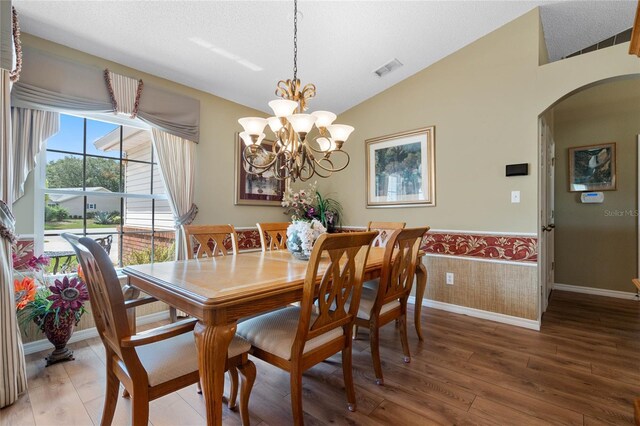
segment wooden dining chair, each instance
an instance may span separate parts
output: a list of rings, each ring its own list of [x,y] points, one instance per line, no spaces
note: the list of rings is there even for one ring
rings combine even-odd
[[[203,258],[209,258],[217,256],[224,256],[238,253],[238,239],[233,225],[185,225],[183,228],[185,233],[185,237],[187,244],[187,249],[188,259]],[[177,310],[173,307],[169,307],[171,322],[177,321]],[[231,252],[225,247],[228,240],[231,244]]]
[[[369,328],[371,352],[376,379],[376,383],[381,386],[384,382],[379,350],[379,329],[393,320],[399,320],[401,342],[404,354],[404,362],[410,362],[410,355],[407,331],[407,302],[413,284],[420,246],[424,234],[429,231],[429,227],[413,228],[394,231],[388,239],[386,244],[381,275],[375,287],[363,287],[355,325]]]
[[[252,344],[251,354],[290,373],[291,399],[293,419],[296,425],[303,425],[302,392],[302,373],[312,366],[341,351],[343,374],[349,409],[355,412],[356,402],[352,373],[352,327],[357,312],[363,277],[370,246],[376,234],[371,232],[324,234],[316,241],[307,267],[300,307],[291,306],[253,318],[238,324],[237,333]],[[319,285],[317,278],[319,269],[323,272]]]
[[[261,245],[263,252],[274,250],[286,249],[287,235],[287,229],[291,223],[288,222],[281,222],[277,223],[257,223],[258,230],[260,235]]]
[[[373,246],[375,247],[377,246],[384,247],[389,237],[394,231],[405,228],[406,224],[405,222],[382,222],[370,221],[367,227],[367,231],[378,231],[378,235],[374,241]]]
[[[187,245],[189,259],[199,259],[238,254],[238,239],[237,234],[233,225],[229,224],[225,225],[185,225],[184,229]],[[232,366],[227,370],[230,382],[230,396],[228,400],[228,408],[235,408],[236,404],[238,389],[238,371]],[[174,315],[177,317],[177,312],[174,314],[176,308],[170,308],[170,314],[173,322]],[[200,383],[198,385],[198,392],[201,393]],[[229,242],[232,250],[226,248]]]
[[[234,226],[230,225],[188,225],[184,226],[184,230],[189,254],[189,258],[199,258],[221,256],[238,253],[238,238]],[[230,241],[231,250],[227,249],[227,242]]]
[[[132,425],[148,425],[149,402],[199,381],[198,356],[193,330],[197,320],[193,319],[178,322],[137,334],[132,334],[127,323],[126,310],[128,306],[124,299],[115,269],[108,255],[94,240],[66,233],[62,235],[72,246],[82,267],[89,293],[92,313],[98,332],[106,350],[106,389],[101,425],[108,425],[112,423],[117,402],[120,382],[132,397]],[[248,401],[255,378],[255,365],[248,359],[249,343],[236,335],[232,340],[228,350],[227,368],[234,367],[241,371],[242,385],[240,403],[241,407],[240,414],[244,425],[249,425]]]

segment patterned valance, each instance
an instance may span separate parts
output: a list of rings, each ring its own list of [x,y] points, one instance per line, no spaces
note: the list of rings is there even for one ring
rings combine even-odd
[[[50,111],[92,114],[101,114],[124,113],[153,127],[178,137],[195,142],[199,142],[200,101],[196,99],[172,92],[166,91],[156,86],[145,84],[144,89],[141,80],[105,71],[33,48],[24,45],[23,50],[24,64],[19,82],[14,85],[11,96],[12,106]]]

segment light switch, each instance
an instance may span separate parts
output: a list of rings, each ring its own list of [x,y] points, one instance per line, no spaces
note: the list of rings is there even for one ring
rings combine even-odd
[[[511,194],[511,202],[514,203],[520,203],[520,191],[512,191]]]

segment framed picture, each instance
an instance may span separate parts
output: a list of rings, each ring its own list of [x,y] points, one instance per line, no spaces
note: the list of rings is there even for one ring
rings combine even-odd
[[[569,192],[592,191],[616,190],[616,143],[607,143],[605,144],[584,146],[569,148],[568,152],[569,156]]]
[[[372,208],[425,206],[435,206],[435,126],[416,130],[365,140],[366,158],[367,208]]]
[[[261,176],[248,173],[243,160],[242,153],[244,148],[244,144],[238,133],[236,135],[235,150],[235,205],[242,205],[282,206],[281,204],[286,187],[286,181],[276,179],[271,170],[265,171]],[[273,141],[263,140],[261,144],[267,152],[271,152],[274,143]],[[250,170],[250,166],[245,165]]]

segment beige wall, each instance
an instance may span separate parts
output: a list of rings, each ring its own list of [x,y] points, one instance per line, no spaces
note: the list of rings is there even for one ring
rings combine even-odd
[[[351,163],[347,169],[320,183],[322,191],[335,191],[345,207],[347,224],[362,224],[369,220],[405,220],[410,225],[429,224],[431,228],[538,233],[538,149],[537,126],[538,116],[565,95],[587,84],[613,76],[640,73],[640,62],[626,53],[629,45],[625,44],[541,66],[547,53],[539,52],[541,32],[537,8],[394,86],[341,114],[337,121],[352,125],[357,128],[344,146],[351,156]],[[436,207],[389,209],[367,209],[365,194],[365,159],[364,140],[371,138],[431,125],[436,127]],[[530,165],[530,176],[508,178],[504,176],[506,164],[524,162]],[[521,190],[522,203],[510,204],[511,190]]]
[[[632,291],[630,280],[637,276],[637,153],[637,136],[640,132],[640,78],[607,83],[585,90],[567,99],[554,108],[556,152],[555,199],[556,224],[555,245],[555,256],[556,262],[555,281],[559,283],[613,290]],[[617,190],[604,192],[604,204],[581,204],[578,193],[568,191],[568,147],[616,142],[617,154]]]
[[[537,8],[422,71],[343,113],[337,121],[352,125],[357,129],[345,146],[351,157],[351,163],[346,170],[319,182],[322,192],[331,192],[345,206],[346,224],[359,225],[371,220],[405,220],[410,227],[425,224],[438,229],[538,233],[538,150],[537,123],[539,115],[567,94],[593,82],[617,76],[640,73],[640,61],[626,53],[628,45],[624,44],[546,65],[546,52],[540,50],[542,34]],[[108,66],[114,71],[142,78],[149,82],[196,97],[201,100],[201,126],[202,142],[198,148],[198,167],[196,201],[200,207],[198,222],[231,222],[239,226],[253,224],[257,219],[282,220],[280,208],[233,207],[233,133],[238,130],[236,118],[257,112],[242,106],[57,45],[26,36],[25,43],[102,68]],[[436,206],[427,208],[365,209],[364,141],[369,138],[429,126],[436,125]],[[502,265],[496,273],[504,277],[491,291],[496,295],[521,286],[527,295],[535,284],[507,272],[508,265]],[[450,299],[465,306],[483,306],[488,302],[463,298],[462,293],[476,290],[473,284],[479,276],[473,270],[468,279],[471,287],[454,286]],[[530,176],[510,178],[504,176],[505,164],[529,162]],[[466,276],[466,260],[457,259],[447,266],[454,273]],[[530,318],[540,302],[534,296],[519,314]],[[511,190],[520,190],[522,203],[510,204]],[[496,296],[496,312],[510,314],[508,309],[504,309]],[[430,286],[440,279],[431,275]]]
[[[429,225],[434,229],[539,233],[538,174],[538,117],[562,98],[584,86],[613,77],[640,73],[640,60],[627,54],[628,45],[624,44],[568,59],[547,64],[538,10],[536,9],[340,115],[338,122],[352,125],[357,128],[345,146],[352,158],[348,169],[319,184],[322,191],[334,193],[344,203],[347,224],[363,224],[370,220],[406,221],[408,226]],[[436,207],[367,209],[365,186],[365,139],[425,127],[432,125],[436,127]],[[447,262],[432,262],[427,296],[436,300],[532,319],[538,317],[537,268],[524,269],[525,276],[511,264],[497,263],[490,268],[470,268],[468,260],[455,258]],[[505,164],[529,163],[530,176],[505,178]],[[444,272],[453,272],[456,277],[464,277],[463,285],[444,286]],[[509,198],[512,190],[521,190],[521,204],[512,204]],[[526,294],[524,305],[516,301]]]
[[[265,114],[255,110],[207,93],[200,91],[154,76],[57,44],[23,33],[22,40],[24,45],[36,48],[101,69],[108,67],[112,71],[137,78],[142,78],[146,84],[158,86],[200,100],[201,115],[200,120],[200,142],[197,149],[197,159],[195,201],[199,208],[199,212],[195,223],[231,223],[237,226],[255,226],[256,221],[279,221],[285,218],[280,207],[234,206],[234,154],[235,132],[242,130],[237,122],[238,118]],[[25,200],[21,200],[15,205],[16,212],[26,213],[25,217],[33,217],[33,184],[29,185]],[[18,232],[31,234],[34,226],[29,222],[28,224],[18,223]],[[265,87],[265,91],[271,91],[270,87]]]

